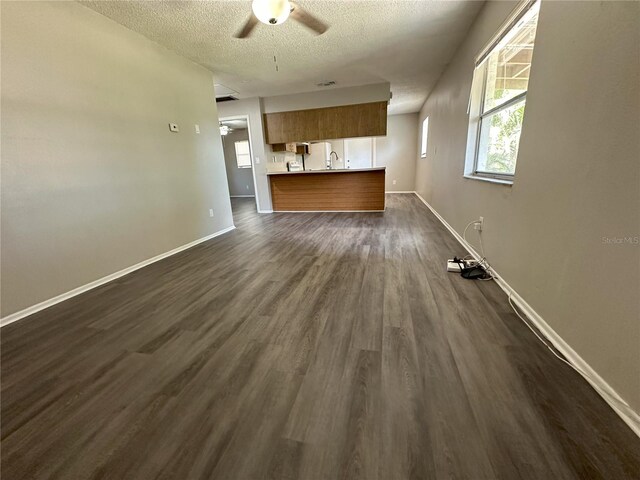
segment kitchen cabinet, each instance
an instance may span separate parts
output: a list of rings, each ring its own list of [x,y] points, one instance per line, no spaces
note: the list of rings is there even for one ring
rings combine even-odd
[[[385,211],[385,167],[363,169],[284,172],[269,172],[268,174],[274,211]]]
[[[386,135],[387,115],[387,101],[313,109],[264,114],[264,125],[267,144],[285,144],[289,142],[314,141],[341,138],[368,137]]]
[[[287,143],[279,143],[277,144],[272,144],[271,147],[273,152],[281,152],[292,151],[287,149]],[[304,144],[298,144],[295,148],[295,153],[298,155],[309,154],[309,149],[308,145]]]

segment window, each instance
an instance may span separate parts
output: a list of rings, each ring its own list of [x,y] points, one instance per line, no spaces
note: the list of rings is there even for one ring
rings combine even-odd
[[[251,168],[252,165],[250,155],[249,141],[246,140],[242,141],[235,141],[235,148],[237,164],[237,168]]]
[[[421,156],[422,158],[426,157],[427,153],[428,135],[429,117],[426,117],[423,121],[422,128],[421,151]]]
[[[489,177],[510,181],[515,173],[520,136],[523,123],[528,85],[538,17],[539,2],[528,2],[478,60],[474,73],[470,106],[470,126],[469,143],[475,147],[467,152],[467,162],[465,174],[480,177]]]

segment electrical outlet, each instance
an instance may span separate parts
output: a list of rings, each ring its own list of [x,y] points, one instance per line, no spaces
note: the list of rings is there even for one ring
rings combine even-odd
[[[396,185],[397,181],[395,180],[393,180],[392,184],[393,182],[393,185]]]
[[[210,217],[214,217],[214,211],[213,209],[209,209],[209,215]]]
[[[474,229],[480,231],[484,230],[483,229],[484,219],[481,215],[474,225]]]
[[[249,190],[249,185],[246,185],[246,189]]]
[[[255,164],[260,164],[260,158],[257,156],[255,156],[254,159],[255,160]],[[275,156],[274,159],[275,161]]]
[[[200,134],[200,128],[198,124],[195,124],[195,132],[196,134]]]

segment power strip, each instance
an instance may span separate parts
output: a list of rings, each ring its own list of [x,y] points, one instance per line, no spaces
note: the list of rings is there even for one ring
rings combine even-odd
[[[447,263],[447,271],[450,272],[455,272],[460,273],[461,271],[461,264],[452,260],[448,260]]]
[[[447,262],[447,271],[450,272],[460,273],[462,270],[462,268],[466,268],[474,266],[479,263],[475,260],[468,260],[448,259]]]

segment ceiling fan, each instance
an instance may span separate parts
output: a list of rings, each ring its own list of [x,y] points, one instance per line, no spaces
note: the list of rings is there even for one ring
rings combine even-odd
[[[269,25],[278,25],[284,23],[289,17],[301,23],[319,35],[325,32],[329,26],[290,0],[252,0],[252,13],[242,29],[234,35],[237,38],[247,38],[259,22]]]
[[[234,129],[220,122],[219,124],[220,134],[223,136],[225,136],[232,132],[233,132]]]

